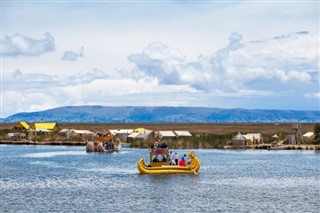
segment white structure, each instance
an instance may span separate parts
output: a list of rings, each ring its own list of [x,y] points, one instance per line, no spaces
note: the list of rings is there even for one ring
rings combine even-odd
[[[63,129],[58,132],[61,134],[67,134],[67,132],[72,131],[68,129]]]
[[[93,132],[92,132],[88,130],[77,130],[73,129],[71,130],[70,131],[70,135],[74,137],[79,137],[80,140],[93,140]],[[69,137],[69,133],[67,136]]]
[[[159,137],[160,139],[165,138],[171,138],[176,137],[176,136],[173,131],[159,131]]]
[[[76,134],[92,134],[94,133],[88,130],[73,130],[75,129],[72,130],[70,131]]]
[[[146,141],[150,138],[151,132],[147,133],[143,133],[139,134],[136,138],[137,140],[141,140]]]
[[[128,136],[129,135],[135,131],[132,129],[121,129],[117,131],[117,136],[119,137],[121,141],[126,141]]]
[[[17,141],[21,140],[25,140],[26,138],[26,133],[8,133],[7,135],[7,139]]]
[[[109,131],[111,135],[115,136],[116,134],[117,136],[118,130],[116,129],[110,129]]]
[[[302,136],[304,140],[314,140],[315,137],[314,132],[308,132],[306,133]]]
[[[73,129],[63,129],[59,131],[59,134],[67,137],[67,139],[69,139],[71,132],[72,134]]]
[[[231,141],[232,145],[235,146],[245,146],[246,144],[246,139],[239,131],[238,134],[233,137]]]
[[[140,134],[142,134],[138,132],[135,132],[131,133],[129,136],[128,134],[128,138],[135,138]]]
[[[131,133],[131,134],[127,136],[127,142],[130,143],[134,141],[141,133],[139,132],[135,132]]]
[[[188,131],[174,131],[177,137],[192,137],[192,134]]]
[[[261,133],[249,133],[241,135],[246,139],[246,142],[254,144],[259,144],[263,142]]]

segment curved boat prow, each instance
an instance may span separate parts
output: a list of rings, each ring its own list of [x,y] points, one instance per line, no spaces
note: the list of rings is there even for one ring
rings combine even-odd
[[[94,152],[107,153],[111,153],[114,151],[120,151],[121,149],[121,142],[120,140],[113,143],[112,141],[108,141],[108,139],[112,139],[112,137],[108,136],[104,136],[106,137],[95,137],[94,140],[96,141],[91,141],[87,142],[86,148],[86,152]]]
[[[144,164],[144,158],[141,158],[138,162],[137,167],[138,165],[138,169],[141,174],[147,174],[145,173]]]
[[[99,142],[97,146],[97,152],[106,152],[107,151],[104,147],[102,142]]]
[[[121,143],[117,145],[116,143],[114,146],[114,151],[120,151],[122,147]]]
[[[93,141],[89,141],[86,146],[86,152],[94,152],[94,142]]]

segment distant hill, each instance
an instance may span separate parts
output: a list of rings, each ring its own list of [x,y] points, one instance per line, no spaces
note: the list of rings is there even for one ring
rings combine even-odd
[[[121,107],[91,106],[65,106],[37,112],[23,113],[18,113],[0,120],[7,123],[22,121],[31,122],[58,122],[62,123],[73,122],[320,122],[320,111],[305,111],[287,110],[237,109],[223,109],[215,108],[193,107],[135,107],[131,106]]]

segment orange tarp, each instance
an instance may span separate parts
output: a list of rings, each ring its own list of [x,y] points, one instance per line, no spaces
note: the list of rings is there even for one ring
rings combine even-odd
[[[93,140],[97,142],[99,141],[103,142],[101,141],[111,141],[112,140],[112,136],[103,136],[99,137],[94,137]]]

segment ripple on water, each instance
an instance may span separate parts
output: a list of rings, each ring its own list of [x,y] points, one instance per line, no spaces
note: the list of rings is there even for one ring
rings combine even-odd
[[[6,151],[0,155],[1,165],[0,179],[1,193],[1,212],[46,212],[50,211],[59,212],[158,212],[319,212],[320,178],[319,168],[320,162],[320,155],[302,152],[245,151],[217,150],[194,150],[202,165],[198,175],[158,175],[154,176],[138,174],[136,163],[142,156],[148,156],[148,150],[131,149],[125,148],[119,153],[103,154],[86,153],[84,147],[30,146],[5,146]],[[179,154],[188,152],[186,150],[178,150]]]
[[[127,168],[115,167],[107,166],[105,167],[87,168],[81,168],[78,170],[89,172],[100,172],[106,174],[115,174],[113,175],[121,174],[119,175],[128,174],[136,174],[138,173],[136,169],[136,167],[131,167]]]
[[[70,155],[84,155],[87,153],[83,151],[58,151],[56,152],[44,152],[30,153],[22,156],[22,157],[35,158],[42,158],[51,157],[67,155],[69,156]]]

